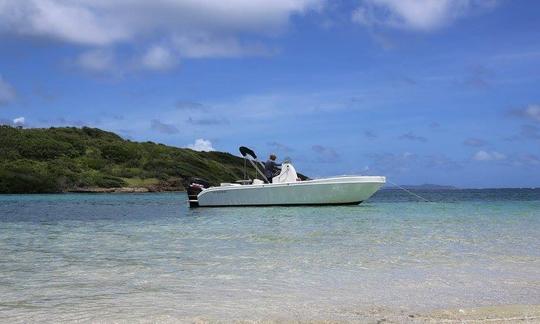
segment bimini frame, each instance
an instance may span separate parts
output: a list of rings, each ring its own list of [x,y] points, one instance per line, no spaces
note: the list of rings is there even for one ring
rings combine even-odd
[[[262,178],[265,183],[269,183],[264,173],[259,169],[258,165],[262,165],[262,163],[261,162],[257,160],[257,157],[254,151],[244,146],[240,146],[239,150],[243,157],[244,157],[245,161],[249,161],[253,167],[254,167],[258,174],[262,176]]]

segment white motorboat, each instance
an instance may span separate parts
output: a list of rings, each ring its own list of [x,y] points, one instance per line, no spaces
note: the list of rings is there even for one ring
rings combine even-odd
[[[256,179],[250,180],[240,180],[235,183],[223,183],[218,186],[211,187],[206,181],[199,179],[193,179],[188,189],[188,194],[190,207],[260,206],[289,206],[312,205],[347,205],[358,204],[370,198],[386,181],[385,176],[345,176],[308,180],[300,180],[294,167],[289,161],[282,164],[281,172],[273,178],[271,183],[265,180]],[[246,160],[250,162],[261,176],[265,178],[260,168],[260,163],[253,151],[241,146],[240,151]]]

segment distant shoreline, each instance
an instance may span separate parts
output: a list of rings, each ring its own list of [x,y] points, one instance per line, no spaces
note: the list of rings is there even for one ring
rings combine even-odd
[[[459,188],[454,186],[446,185],[427,184],[415,185],[401,185],[397,186],[392,184],[387,184],[381,189],[401,189],[399,188],[422,190],[448,190],[465,189],[463,188]]]

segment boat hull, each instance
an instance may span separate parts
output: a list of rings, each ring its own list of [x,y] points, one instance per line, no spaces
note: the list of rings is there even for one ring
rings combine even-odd
[[[215,187],[208,188],[199,193],[197,197],[198,206],[205,207],[250,206],[289,206],[312,205],[345,205],[358,204],[370,198],[385,182],[385,177],[369,177],[360,176],[356,177],[342,177],[286,183]]]

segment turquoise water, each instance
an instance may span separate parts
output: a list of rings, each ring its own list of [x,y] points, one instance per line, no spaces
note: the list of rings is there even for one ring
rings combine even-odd
[[[400,191],[384,190],[360,206],[324,207],[187,209],[185,194],[19,195],[0,196],[0,322],[57,321],[88,321],[165,322],[207,320],[355,320],[376,312],[410,312],[450,308],[513,304],[540,304],[540,190],[490,190],[422,191],[418,192],[433,202],[423,203]]]

